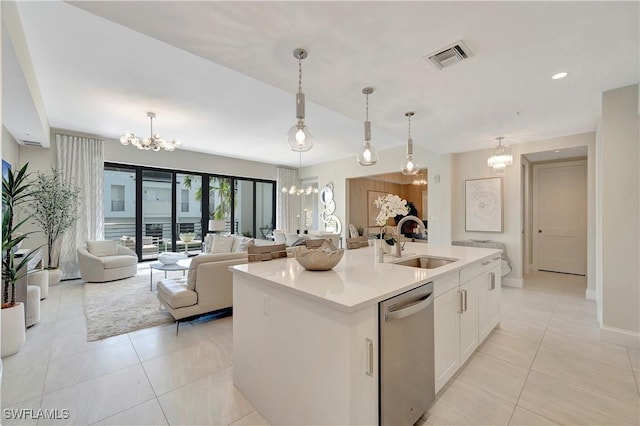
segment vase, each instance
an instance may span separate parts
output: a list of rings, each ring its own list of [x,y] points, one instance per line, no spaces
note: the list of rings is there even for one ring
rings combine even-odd
[[[47,269],[49,273],[49,287],[54,286],[59,284],[62,278],[62,273],[61,269],[57,268],[49,268],[51,269]]]
[[[19,351],[24,344],[26,339],[25,319],[24,304],[19,302],[12,307],[1,309],[1,340],[0,347],[1,357],[9,356]]]

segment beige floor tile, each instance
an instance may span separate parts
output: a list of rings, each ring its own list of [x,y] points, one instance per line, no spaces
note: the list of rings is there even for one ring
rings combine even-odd
[[[51,348],[51,339],[43,339],[35,341],[28,336],[25,345],[23,345],[19,352],[11,356],[6,357],[2,359],[4,372],[19,370],[38,365],[46,365],[49,359]]]
[[[37,411],[40,407],[41,397],[39,396],[32,399],[18,403],[12,404],[6,406],[3,400],[2,410],[2,417],[0,421],[1,425],[37,425],[38,418],[37,417]]]
[[[155,392],[158,396],[231,366],[231,353],[227,348],[217,345],[210,341],[206,340],[194,346],[163,356],[143,362],[143,365]]]
[[[631,365],[634,371],[640,371],[640,351],[639,349],[627,347],[627,351],[630,359]]]
[[[601,340],[601,333],[598,322],[590,318],[582,320],[571,318],[553,317],[549,323],[548,330],[596,340]]]
[[[234,426],[270,426],[270,424],[256,409],[254,411],[241,418],[237,420],[230,425]]]
[[[55,337],[52,344],[51,356],[51,360],[53,360],[64,357],[115,344],[128,342],[130,338],[125,334],[91,342],[87,341],[86,333],[81,332],[79,333],[68,334]]]
[[[187,424],[196,425],[227,425],[243,417],[252,412],[254,408],[241,392],[233,386],[232,373],[231,367],[196,381],[159,397],[160,404],[168,420],[171,425]]]
[[[494,357],[508,362],[524,368],[529,369],[532,363],[539,345],[535,342],[518,336],[501,329],[497,329],[490,335],[480,349],[480,353]]]
[[[458,380],[454,380],[444,394],[438,399],[425,416],[426,423],[430,425],[507,425],[514,408],[514,404],[505,401],[485,391],[472,386]]]
[[[140,362],[130,342],[127,341],[123,343],[105,346],[60,359],[50,361],[44,391],[46,393],[58,390],[84,381],[138,364]]]
[[[638,407],[590,391],[581,387],[570,384],[535,371],[531,371],[519,400],[518,405],[561,424],[584,425],[637,425],[640,421]]]
[[[575,355],[622,369],[629,368],[630,364],[629,358],[625,347],[587,338],[582,336],[577,336],[556,330],[550,328],[545,334],[542,346],[550,349]]]
[[[84,318],[76,317],[77,318],[61,319],[56,321],[55,327],[53,331],[53,336],[59,336],[82,332],[86,334],[87,327],[86,326],[86,321]]]
[[[528,370],[498,359],[480,353],[476,353],[473,358],[466,366],[462,372],[458,375],[457,380],[474,386],[510,402],[516,403],[521,391],[527,376]]]
[[[128,336],[132,339],[144,336],[151,334],[162,332],[167,332],[172,331],[175,335],[176,327],[175,323],[166,323],[168,324],[163,324],[156,326],[138,330],[133,331],[128,333]],[[180,324],[180,328],[187,328],[191,324],[187,323]]]
[[[191,326],[181,327],[179,334],[175,334],[175,325],[170,328],[161,330],[157,332],[130,338],[140,359],[144,361],[166,355],[199,344],[204,338]]]
[[[68,408],[70,413],[70,419],[63,422],[48,422],[44,424],[63,424],[86,425],[108,417],[128,409],[151,399],[155,396],[141,366],[137,365],[116,372],[95,378],[85,382],[43,395],[42,407]]]
[[[42,396],[45,380],[47,368],[47,363],[35,364],[28,368],[10,370],[4,367],[1,387],[2,403],[3,407],[8,407],[16,403]]]
[[[631,404],[640,405],[640,397],[637,391],[635,379],[630,368],[620,369],[577,356],[549,349],[543,346],[538,352],[532,369],[547,375],[613,398]]]
[[[501,330],[517,336],[531,341],[537,344],[541,341],[545,333],[546,328],[546,324],[537,323],[519,319],[513,319],[505,317],[501,317],[499,328]]]
[[[124,411],[107,418],[96,423],[93,425],[110,425],[117,426],[134,425],[138,426],[147,425],[166,425],[168,424],[164,415],[156,398],[153,399]]]
[[[509,423],[509,425],[516,426],[531,426],[554,425],[558,425],[556,423],[520,406],[516,406],[516,407]]]

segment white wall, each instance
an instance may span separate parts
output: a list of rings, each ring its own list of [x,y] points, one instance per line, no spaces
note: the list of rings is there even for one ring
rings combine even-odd
[[[342,232],[344,237],[348,225],[345,221],[347,216],[348,200],[346,179],[400,171],[400,166],[406,157],[406,148],[402,146],[378,152],[379,161],[376,165],[364,167],[359,165],[356,160],[356,146],[352,158],[346,158],[313,166],[303,167],[300,173],[300,180],[312,180],[317,177],[319,189],[323,188],[330,180],[334,185],[334,198],[336,205],[335,215],[342,221]],[[449,174],[451,155],[442,155],[414,146],[414,157],[419,164],[421,168],[428,168],[429,189],[428,193],[429,215],[429,241],[433,243],[448,244],[450,240],[450,222],[451,212]],[[323,210],[319,204],[319,211]],[[439,183],[435,182],[439,179]]]
[[[640,157],[640,138],[638,108],[638,85],[633,85],[604,92],[602,100],[601,165],[602,171],[602,266],[603,328],[625,330],[636,334],[640,333],[640,226],[638,220],[640,213],[640,177],[638,173],[638,161]]]
[[[16,171],[20,162],[19,148],[20,146],[6,128],[2,125],[2,151],[1,155],[3,160],[4,160],[11,164],[12,170]],[[1,108],[0,111],[1,114]]]
[[[523,274],[523,254],[522,233],[524,229],[523,216],[523,207],[521,199],[522,177],[521,167],[522,163],[521,156],[532,153],[579,146],[588,146],[594,143],[595,133],[587,133],[515,145],[512,148],[514,159],[513,165],[508,167],[503,175],[503,215],[504,225],[502,233],[465,232],[465,209],[464,190],[465,180],[497,176],[487,165],[488,149],[484,150],[453,154],[452,176],[451,180],[452,186],[452,236],[454,240],[475,239],[488,239],[504,243],[512,265],[512,271],[506,278],[505,282],[510,285],[521,285]]]

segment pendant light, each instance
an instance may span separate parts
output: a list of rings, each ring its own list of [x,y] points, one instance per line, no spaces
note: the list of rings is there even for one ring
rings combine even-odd
[[[501,143],[504,137],[497,137],[498,145],[497,147],[491,149],[490,157],[488,158],[487,163],[488,167],[492,167],[495,173],[500,174],[504,172],[506,167],[513,164],[513,158],[510,146],[505,146]]]
[[[369,95],[373,93],[374,89],[370,87],[366,87],[362,89],[362,93],[366,95],[366,112],[364,126],[364,144],[357,157],[358,163],[363,166],[368,166],[373,165],[377,163],[377,154],[376,149],[372,147],[370,142],[371,138],[371,124],[368,118],[369,103],[368,100]]]
[[[296,95],[296,111],[297,123],[288,131],[288,143],[292,151],[304,152],[310,150],[313,145],[313,136],[310,130],[305,124],[305,96],[302,92],[302,60],[306,58],[308,54],[306,50],[300,48],[293,50],[293,56],[298,59],[299,71],[298,92]]]
[[[413,160],[413,141],[411,137],[411,117],[416,113],[412,112],[408,112],[404,114],[408,119],[408,131],[407,152],[407,156],[406,161],[402,164],[401,169],[403,175],[416,175],[419,171],[419,164]]]

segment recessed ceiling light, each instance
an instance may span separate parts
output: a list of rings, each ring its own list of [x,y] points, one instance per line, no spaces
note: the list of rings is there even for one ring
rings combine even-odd
[[[556,150],[553,152],[558,153],[560,152],[560,150]]]
[[[552,76],[552,79],[557,80],[557,79],[561,79],[567,76],[569,74],[566,72],[561,72]]]

